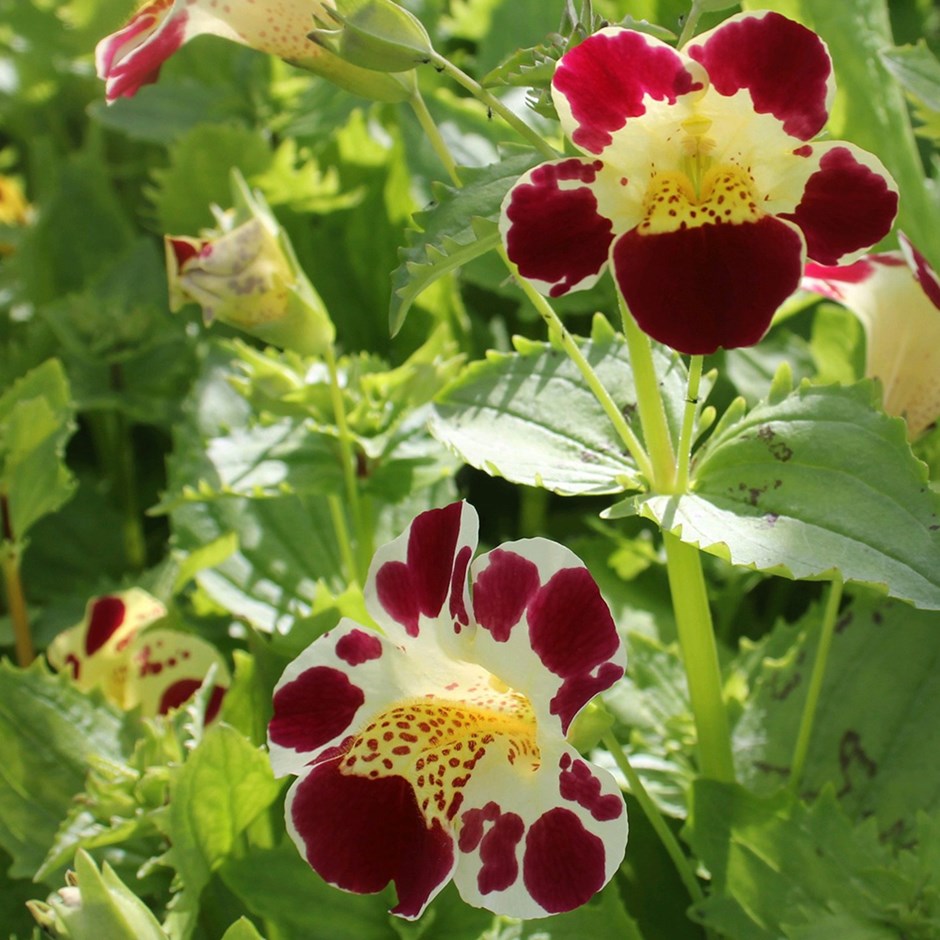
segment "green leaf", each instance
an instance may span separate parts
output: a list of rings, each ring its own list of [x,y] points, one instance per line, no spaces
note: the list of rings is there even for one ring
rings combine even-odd
[[[809,808],[786,791],[770,798],[756,796],[740,787],[702,779],[695,783],[687,835],[696,853],[711,873],[713,886],[710,897],[694,911],[696,918],[731,940],[774,940],[778,938],[843,937],[861,940],[890,940],[899,936],[930,938],[937,914],[937,869],[924,878],[916,858],[904,852],[898,860],[879,841],[875,825],[852,826],[829,789]]]
[[[193,905],[212,874],[235,850],[238,838],[257,816],[272,804],[282,789],[281,784],[274,780],[266,754],[229,726],[218,722],[210,727],[187,760],[172,789],[167,824],[167,833],[172,847],[165,859],[177,869],[185,890],[187,903]]]
[[[65,446],[74,429],[74,409],[66,376],[59,360],[51,359],[31,371],[0,396],[0,497],[4,498],[5,537],[21,540],[33,523],[55,510],[68,500],[74,489],[74,479],[63,461]]]
[[[885,49],[880,52],[882,61],[894,77],[906,91],[930,110],[940,112],[940,61],[921,38],[917,44]]]
[[[481,169],[461,169],[460,176],[465,185],[459,189],[438,183],[433,186],[434,203],[431,208],[414,215],[414,228],[407,233],[407,245],[398,251],[401,263],[392,275],[393,290],[389,310],[389,326],[393,335],[399,331],[412,304],[424,289],[439,278],[499,245],[499,237],[495,224],[500,205],[506,193],[521,175],[541,159],[537,154],[526,152]]]
[[[619,493],[638,486],[637,470],[610,422],[574,363],[561,351],[549,344],[515,339],[516,353],[489,353],[486,360],[472,364],[438,397],[431,421],[432,432],[471,465],[516,483],[542,487],[564,495]],[[604,321],[597,320],[591,341],[582,341],[581,350],[639,437],[641,433],[636,416],[636,394],[626,344]],[[673,429],[676,418],[675,402],[682,402],[685,392],[685,370],[679,359],[657,348],[653,360],[663,386]]]
[[[891,595],[934,610],[940,607],[940,499],[927,488],[926,468],[911,453],[902,423],[874,409],[871,384],[862,383],[852,387],[802,387],[783,398],[760,404],[738,420],[722,421],[697,459],[691,493],[678,496],[655,495],[637,498],[640,512],[688,542],[738,564],[798,579],[826,578],[838,570],[845,579],[873,584]]]
[[[260,934],[255,926],[245,917],[241,917],[228,928],[222,938],[222,940],[264,940],[264,937]]]
[[[903,604],[860,596],[839,617],[829,653],[801,789],[815,794],[827,784],[835,786],[840,801],[853,819],[875,818],[882,841],[910,842],[919,810],[940,814],[940,751],[924,746],[940,722],[940,613],[914,610]],[[765,791],[786,782],[818,644],[821,614],[817,607],[796,626],[781,625],[757,649],[761,664],[751,679],[752,690],[734,732],[736,759],[741,783]]]
[[[78,691],[65,676],[51,676],[39,662],[27,670],[17,669],[5,662],[0,664],[0,751],[3,755],[3,769],[0,775],[0,844],[12,856],[11,877],[31,877],[39,868],[59,826],[69,810],[73,796],[82,790],[91,756],[96,755],[118,761],[122,756],[120,737],[123,729],[122,718],[115,709]]]
[[[290,840],[286,839],[276,847],[269,849],[253,849],[243,856],[227,858],[220,869],[220,876],[231,891],[238,896],[252,914],[279,925],[287,936],[303,937],[307,940],[394,940],[395,934],[389,924],[388,899],[382,895],[358,896],[343,892],[325,883],[306,863]]]
[[[260,132],[233,125],[199,125],[184,136],[176,140],[170,150],[170,164],[167,168],[152,171],[155,184],[148,194],[154,207],[160,229],[167,234],[194,235],[201,229],[212,225],[211,203],[227,208],[231,203],[230,170],[236,166],[246,178],[266,171],[271,164],[273,156],[269,143]]]
[[[537,918],[524,922],[521,937],[527,940],[536,940],[548,936],[552,940],[581,940],[588,937],[616,937],[625,940],[640,940],[639,928],[626,910],[616,884],[610,884],[588,903],[572,911],[549,918]]]

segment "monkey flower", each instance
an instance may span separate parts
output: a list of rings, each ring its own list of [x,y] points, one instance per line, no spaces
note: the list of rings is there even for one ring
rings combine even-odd
[[[805,259],[828,265],[849,262],[889,232],[897,207],[896,185],[878,159],[848,143],[812,141],[825,124],[834,87],[828,50],[816,33],[778,14],[764,11],[736,14],[679,50],[641,32],[613,27],[602,29],[561,57],[553,77],[552,92],[563,130],[582,155],[544,163],[525,174],[508,193],[502,206],[501,231],[509,257],[540,292],[553,297],[592,286],[610,264],[619,291],[639,326],[651,337],[683,353],[702,354],[758,343],[777,308],[799,285]]]
[[[869,255],[847,266],[835,267],[813,264],[807,265],[803,282],[805,288],[843,304],[861,320],[866,334],[866,375],[880,380],[883,390],[883,403],[886,413],[906,418],[910,441],[919,437],[940,417],[940,279],[923,256],[902,233],[900,239],[902,250]]]
[[[627,833],[625,805],[612,776],[584,760],[564,738],[574,717],[592,698],[622,677],[625,654],[608,608],[585,565],[565,547],[540,538],[508,543],[470,562],[477,540],[477,515],[467,503],[419,514],[404,534],[376,552],[364,591],[369,612],[384,630],[383,636],[346,620],[312,644],[286,670],[276,688],[268,741],[275,773],[299,775],[287,795],[287,829],[311,866],[330,884],[357,893],[377,892],[393,881],[398,892],[394,914],[415,919],[451,878],[467,903],[515,917],[538,917],[570,910],[586,902],[613,876],[623,857]]]

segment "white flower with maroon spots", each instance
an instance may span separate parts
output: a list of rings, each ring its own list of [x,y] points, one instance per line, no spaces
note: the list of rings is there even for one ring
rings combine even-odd
[[[132,97],[142,86],[156,81],[162,66],[183,44],[200,35],[215,35],[281,58],[320,75],[353,92],[380,100],[399,101],[408,97],[407,87],[395,78],[351,65],[311,41],[307,36],[316,26],[314,18],[333,5],[332,0],[150,0],[142,5],[123,28],[100,41],[95,52],[98,76],[106,81],[106,97],[109,103],[120,97]]]
[[[608,609],[586,567],[566,548],[541,538],[508,543],[470,562],[477,539],[477,515],[466,503],[420,514],[402,536],[376,552],[365,588],[368,610],[386,633],[382,637],[347,620],[315,642],[288,667],[275,690],[268,744],[275,773],[299,775],[287,798],[287,827],[303,856],[328,883],[356,893],[377,892],[393,880],[399,900],[392,913],[415,919],[451,878],[467,903],[511,916],[538,917],[570,910],[587,901],[610,879],[622,860],[628,831],[624,803],[611,775],[586,763],[564,738],[572,719],[589,700],[622,677],[625,653]]]
[[[900,240],[903,250],[869,255],[847,266],[806,265],[803,287],[843,304],[861,320],[866,333],[866,375],[880,380],[883,390],[883,404],[885,412],[906,418],[909,440],[915,440],[940,417],[940,279],[920,252],[901,233]]]
[[[844,142],[809,143],[825,124],[833,89],[831,62],[823,40],[804,27],[773,12],[739,13],[692,41],[681,52],[646,34],[622,28],[604,28],[567,53],[557,65],[551,89],[563,130],[584,156],[555,160],[530,170],[509,192],[502,206],[501,232],[510,258],[538,290],[552,297],[594,285],[609,264],[621,293],[639,326],[652,337],[684,353],[701,354],[754,344],[763,336],[777,307],[798,287],[805,259],[831,265],[850,260],[889,232],[897,207],[896,185],[874,156]]]
[[[212,665],[216,666],[214,685],[205,718],[210,721],[216,716],[229,681],[229,673],[221,656],[210,644],[196,636],[164,628],[146,629],[168,613],[162,603],[142,589],[133,588],[117,594],[93,598],[88,604],[82,621],[58,635],[46,651],[49,662],[58,671],[68,671],[78,686],[85,691],[100,690],[111,702],[126,710],[139,706],[145,716],[164,714],[184,703],[202,684]]]

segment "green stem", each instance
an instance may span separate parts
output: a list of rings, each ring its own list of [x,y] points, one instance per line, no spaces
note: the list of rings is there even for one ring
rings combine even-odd
[[[693,36],[702,12],[697,0],[693,0],[691,8],[683,23],[682,29],[676,45],[676,49],[681,49]]]
[[[649,339],[638,326],[621,297],[620,302],[624,333],[627,343],[637,396],[638,409],[645,439],[652,465],[648,477],[652,490],[663,493],[673,492],[675,484],[675,456],[658,381],[653,363]]]
[[[559,339],[565,352],[578,368],[590,389],[605,412],[641,473],[648,479],[652,479],[653,467],[646,451],[613,399],[548,301],[534,289],[528,280],[519,274],[517,267],[510,261],[504,249],[500,249],[502,257],[522,290],[548,326],[549,331]]]
[[[697,410],[699,389],[703,368],[703,356],[695,355],[690,357],[686,400],[676,462],[676,492],[681,493],[687,492],[688,488],[691,459],[691,449],[695,418]]]
[[[347,419],[334,348],[331,344],[327,349],[325,359],[330,378],[330,395],[339,436],[340,454],[345,490],[356,539],[356,554],[352,552],[344,514],[338,500],[334,503],[335,496],[330,501],[332,514],[341,550],[347,559],[351,579],[363,585],[372,554],[372,543],[371,528],[367,531],[363,514],[358,481],[356,456],[353,449],[353,442]]]
[[[455,81],[488,107],[492,112],[497,114],[548,159],[553,160],[559,157],[557,153],[540,135],[517,116],[498,99],[476,81],[439,53],[433,52],[429,60],[434,67],[446,73]]]
[[[345,513],[340,497],[335,494],[328,495],[328,505],[341,557],[350,581],[358,580],[358,567],[351,541]]]
[[[637,801],[673,863],[693,903],[699,904],[705,901],[704,893],[686,855],[682,849],[674,833],[665,820],[629,761],[624,750],[612,732],[607,731],[601,740],[626,778],[631,793]]]
[[[35,650],[32,639],[27,609],[20,571],[19,554],[14,541],[5,539],[0,545],[0,564],[2,564],[8,609],[13,628],[16,659],[19,666],[27,667],[35,657]],[[4,519],[4,530],[7,531],[6,497],[0,497],[3,501]]]
[[[820,636],[806,699],[803,710],[792,762],[789,784],[790,788],[795,792],[799,789],[802,779],[828,658],[843,590],[843,582],[841,577],[837,576],[830,582],[830,588],[823,614]]]
[[[703,776],[726,782],[734,782],[734,769],[727,714],[723,698],[720,667],[700,555],[697,548],[664,531],[663,535],[667,561],[667,569],[678,633],[689,688],[690,700],[696,726],[699,769]]]
[[[413,111],[434,150],[447,172],[455,186],[459,188],[462,184],[457,172],[457,165],[428,109],[420,91],[416,89],[409,101]]]

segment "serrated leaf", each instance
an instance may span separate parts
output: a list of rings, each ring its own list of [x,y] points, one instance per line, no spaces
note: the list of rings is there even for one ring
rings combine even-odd
[[[892,75],[908,93],[917,99],[930,110],[940,113],[940,61],[921,38],[917,44],[885,49],[880,52],[881,59]]]
[[[399,250],[400,265],[392,274],[392,293],[389,310],[389,326],[393,336],[400,329],[413,302],[428,285],[449,272],[497,246],[499,237],[494,224],[502,201],[507,191],[524,172],[542,159],[537,153],[525,152],[483,169],[461,169],[461,178],[466,184],[459,189],[438,183],[434,188],[434,205],[414,216],[415,228],[407,233],[407,245]]]
[[[609,420],[572,360],[549,344],[517,341],[517,353],[490,353],[485,361],[474,363],[438,397],[431,421],[432,432],[473,466],[516,483],[542,487],[563,495],[614,494],[639,487],[637,470]],[[636,394],[625,341],[608,328],[595,334],[595,340],[580,342],[582,351],[636,433],[642,434],[635,416]],[[654,350],[654,360],[674,432],[685,392],[685,368],[678,359],[658,348]]]
[[[731,940],[776,940],[781,937],[849,937],[861,940],[888,940],[901,935],[928,938],[933,912],[929,909],[935,893],[924,893],[924,880],[910,876],[910,855],[902,853],[902,865],[878,839],[876,827],[868,823],[855,827],[843,813],[830,789],[808,808],[786,790],[771,798],[756,796],[740,787],[703,779],[695,782],[688,833],[693,849],[712,874],[713,886],[709,899],[692,909],[696,918]],[[810,928],[822,922],[836,932],[811,934]],[[930,878],[936,884],[936,871]]]
[[[919,811],[940,813],[940,750],[923,746],[940,722],[940,613],[916,610],[904,604],[861,596],[839,615],[829,653],[801,787],[803,793],[816,793],[827,784],[835,786],[840,802],[854,819],[875,818],[882,842],[909,843]],[[820,611],[816,608],[797,625],[781,625],[757,648],[765,650],[734,734],[739,780],[752,788],[765,791],[786,782],[819,639]]]
[[[0,663],[0,751],[3,755],[3,770],[0,774],[0,844],[12,856],[11,877],[31,877],[39,868],[61,822],[69,811],[73,796],[82,790],[91,755],[120,760],[123,719],[113,707],[82,693],[64,676],[51,676],[39,662],[25,671]]]
[[[21,378],[0,397],[0,494],[4,499],[4,535],[20,541],[36,521],[55,510],[68,500],[74,489],[74,480],[64,461],[65,444],[74,430],[74,407],[64,370],[58,359],[51,359]]]
[[[777,404],[760,404],[737,422],[719,427],[693,467],[693,492],[678,496],[657,495],[638,498],[639,511],[682,539],[738,564],[798,579],[826,578],[838,570],[844,579],[872,584],[891,595],[929,609],[940,609],[940,498],[927,487],[926,468],[911,454],[902,422],[884,415],[872,406],[872,386],[865,382],[852,387],[802,387]]]

